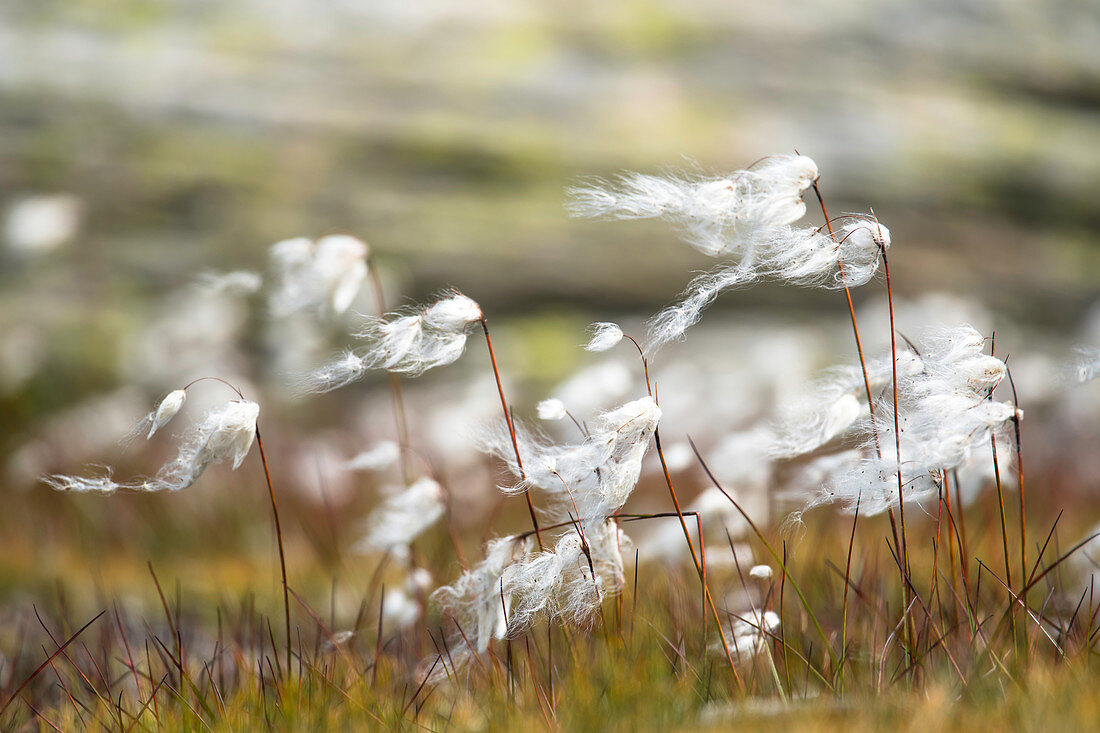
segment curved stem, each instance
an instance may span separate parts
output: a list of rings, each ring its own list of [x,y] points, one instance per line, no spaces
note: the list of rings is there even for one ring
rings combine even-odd
[[[287,654],[286,661],[288,677],[291,673],[291,665],[292,643],[290,628],[289,595],[284,545],[280,519],[268,465],[260,432],[257,425],[256,434],[256,439],[267,485],[274,519],[279,554],[284,600],[284,610],[287,645]]]

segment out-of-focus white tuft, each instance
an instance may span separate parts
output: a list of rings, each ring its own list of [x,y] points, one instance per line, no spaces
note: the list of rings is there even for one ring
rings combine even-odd
[[[337,359],[305,376],[299,384],[302,392],[325,392],[345,386],[359,379],[370,369],[380,369],[417,376],[432,368],[452,363],[463,354],[467,340],[466,329],[481,318],[481,310],[474,301],[458,293],[454,293],[428,307],[412,314],[389,319],[371,318],[356,336],[367,342],[366,346],[346,351]]]
[[[249,295],[258,292],[263,283],[262,276],[255,272],[243,270],[224,273],[207,272],[200,275],[197,282],[204,290],[214,293],[227,293],[235,295]]]
[[[552,390],[552,394],[568,406],[574,415],[582,416],[608,407],[623,399],[631,392],[632,380],[629,368],[619,361],[607,361],[582,369]]]
[[[731,623],[727,639],[728,651],[737,662],[747,662],[765,651],[772,634],[780,627],[779,615],[771,611],[762,612],[758,609],[751,609],[748,613],[742,615]]]
[[[392,441],[381,441],[369,449],[358,454],[344,464],[344,469],[358,471],[377,471],[382,470],[394,464],[400,458],[400,448],[398,444]]]
[[[10,250],[16,253],[26,255],[43,254],[54,250],[72,239],[79,229],[83,205],[76,196],[65,194],[26,197],[13,203],[7,210],[4,226],[4,238]]]
[[[270,248],[269,255],[276,285],[269,299],[270,310],[276,317],[284,317],[303,310],[328,310],[339,315],[348,309],[358,293],[367,273],[366,260],[370,250],[363,241],[348,235],[330,235],[313,242],[305,238],[297,238],[280,241]]]
[[[566,405],[560,399],[554,398],[549,398],[538,403],[537,408],[537,414],[540,420],[555,421],[564,419],[567,415]]]
[[[442,486],[430,477],[419,479],[399,493],[392,496],[380,505],[368,518],[365,536],[354,546],[357,552],[391,552],[400,557],[407,556],[410,543],[443,516],[445,509],[445,493]]]
[[[1077,349],[1078,357],[1075,367],[1076,377],[1078,381],[1082,383],[1090,381],[1100,375],[1100,349],[1080,347]]]
[[[608,322],[598,322],[591,325],[589,329],[591,337],[585,349],[592,352],[600,352],[609,350],[620,342],[624,336],[623,332],[620,327],[616,324]]]
[[[751,567],[749,572],[749,576],[755,579],[764,581],[769,580],[773,577],[773,570],[770,565],[762,564]]]
[[[392,589],[386,589],[382,602],[382,618],[383,628],[389,632],[401,631],[412,625],[420,618],[421,608],[420,603],[399,588]]]

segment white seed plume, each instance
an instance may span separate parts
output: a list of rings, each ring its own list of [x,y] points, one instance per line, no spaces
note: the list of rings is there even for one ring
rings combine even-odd
[[[150,439],[174,417],[182,407],[186,398],[186,391],[179,389],[167,394],[154,410],[145,415],[121,441],[123,444],[127,444],[139,436],[144,435],[146,439]]]
[[[432,600],[438,605],[445,616],[450,616],[462,629],[477,653],[484,653],[492,639],[503,639],[507,633],[506,609],[511,605],[511,597],[503,591],[502,576],[506,568],[516,561],[528,556],[530,552],[530,544],[510,536],[489,540],[484,559],[449,585],[441,587],[432,594]],[[459,650],[466,650],[465,644],[457,646]]]
[[[756,238],[757,233],[795,222],[805,214],[805,204],[800,196],[818,176],[817,165],[807,156],[776,155],[765,159],[746,170],[740,170],[723,177],[710,178],[669,175],[664,177],[627,173],[610,182],[595,179],[591,185],[573,188],[568,192],[571,198],[566,208],[575,216],[603,217],[621,219],[663,218],[682,231],[685,241],[710,256],[734,253],[739,249],[741,240]]]
[[[598,322],[593,324],[589,328],[592,337],[584,349],[593,352],[600,352],[609,350],[620,342],[624,336],[623,332],[620,327],[616,324],[608,322]]]
[[[879,393],[892,382],[892,359],[887,356],[867,361],[867,383],[864,382],[862,369],[856,365],[831,369],[809,389],[807,394],[780,406],[778,419],[773,423],[774,439],[768,447],[768,454],[775,458],[791,458],[813,452],[849,431],[860,427],[859,420],[868,415],[866,386],[870,386],[872,393]],[[899,380],[907,380],[919,374],[924,368],[924,362],[915,354],[909,351],[898,351],[897,366]]]
[[[456,292],[454,294],[438,301],[427,309],[423,315],[424,324],[429,328],[452,332],[465,330],[467,326],[480,320],[483,315],[479,305],[473,299]]]
[[[367,450],[360,453],[347,461],[344,465],[344,469],[356,471],[377,471],[387,468],[400,458],[400,447],[394,441],[382,441]]]
[[[647,352],[652,353],[664,345],[679,338],[700,319],[702,312],[725,290],[736,287],[745,287],[765,278],[801,286],[834,288],[858,286],[866,282],[877,272],[879,251],[890,245],[889,230],[870,217],[860,216],[843,226],[834,237],[818,228],[793,228],[788,226],[759,230],[752,237],[741,240],[737,261],[700,275],[690,282],[677,303],[660,312],[648,322]]]
[[[239,467],[250,450],[255,437],[259,406],[256,402],[244,400],[236,400],[208,411],[198,424],[190,429],[183,438],[176,459],[163,466],[156,476],[152,488],[159,489],[178,490],[191,486],[210,465],[230,460],[234,470]]]
[[[652,398],[647,396],[599,414],[588,422],[589,434],[582,442],[571,444],[552,444],[533,434],[521,423],[514,423],[524,467],[521,473],[516,462],[507,426],[500,420],[482,439],[482,449],[503,459],[517,479],[525,473],[527,481],[504,489],[514,493],[536,488],[551,500],[551,510],[555,517],[564,518],[571,514],[582,522],[583,527],[599,525],[625,503],[638,481],[642,460],[662,413]]]
[[[330,235],[313,242],[305,238],[283,240],[273,245],[269,253],[276,284],[269,303],[273,314],[282,317],[304,310],[328,309],[337,314],[345,312],[354,300],[367,274],[366,260],[369,250],[365,243],[349,235]]]
[[[360,552],[372,552],[389,551],[403,557],[407,554],[409,545],[420,535],[443,516],[445,509],[445,493],[441,485],[433,479],[424,477],[383,502],[368,518],[366,535],[356,544],[355,549]]]
[[[565,418],[567,414],[566,406],[560,399],[554,398],[549,398],[538,403],[537,408],[537,414],[539,419],[549,421],[557,421]]]
[[[466,343],[466,330],[482,318],[481,310],[474,301],[458,293],[453,293],[425,309],[420,309],[414,314],[385,319],[371,318],[356,336],[366,342],[366,346],[343,352],[337,359],[310,373],[302,380],[301,389],[305,392],[325,392],[345,386],[358,380],[370,369],[380,369],[417,376],[432,368],[452,363],[463,354]]]
[[[899,370],[897,420],[901,432],[895,435],[892,398],[882,397],[876,404],[877,446],[868,430],[863,430],[864,455],[854,461],[847,457],[826,468],[830,472],[810,495],[805,508],[835,502],[852,511],[858,503],[862,514],[875,514],[897,505],[899,470],[905,501],[920,501],[936,495],[943,470],[965,466],[973,454],[1023,415],[1011,404],[990,399],[993,390],[1007,373],[1003,361],[981,353],[985,339],[975,329],[964,325],[933,337],[921,346],[920,370],[910,373]],[[895,445],[900,442],[900,459]]]
[[[764,581],[769,580],[773,577],[773,570],[770,565],[762,564],[751,567],[749,572],[749,576],[755,579]]]
[[[180,388],[169,393],[160,403],[155,411],[150,416],[150,427],[146,437],[151,438],[158,430],[166,425],[179,411],[184,403],[186,396],[186,392]]]
[[[255,437],[259,406],[254,401],[232,401],[211,410],[182,437],[176,458],[164,465],[153,478],[135,480],[123,483],[112,481],[109,468],[104,476],[88,478],[63,475],[51,475],[42,480],[56,490],[110,493],[122,489],[137,491],[179,490],[191,486],[210,465],[230,460],[234,470],[238,468],[250,450]]]

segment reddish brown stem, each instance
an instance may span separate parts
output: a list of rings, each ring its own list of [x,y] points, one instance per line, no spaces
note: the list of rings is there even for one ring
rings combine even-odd
[[[286,632],[287,653],[286,660],[288,679],[291,674],[292,650],[289,604],[289,594],[283,537],[276,499],[260,432],[257,426],[256,433],[256,440],[260,455],[269,494],[275,525],[279,556],[284,599],[284,616]]]
[[[506,400],[491,338],[486,319],[483,315],[480,321],[483,329],[501,403],[513,447],[517,465],[522,482],[526,483],[526,476],[518,446],[518,442],[510,410]],[[529,492],[525,490],[524,494],[532,523],[540,549],[544,549],[541,532]]]

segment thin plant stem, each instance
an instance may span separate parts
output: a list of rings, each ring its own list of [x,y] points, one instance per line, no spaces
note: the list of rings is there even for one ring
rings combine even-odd
[[[290,620],[289,591],[287,575],[284,544],[277,504],[263,443],[258,426],[256,432],[256,440],[268,489],[275,525],[279,556],[284,599],[284,615],[287,643],[287,653],[286,660],[288,679],[292,672],[292,644]]]
[[[410,483],[412,474],[411,463],[412,459],[409,440],[407,415],[404,404],[402,385],[400,377],[392,371],[387,371],[388,379],[392,402],[397,435],[401,456],[403,477],[406,485]],[[382,282],[374,263],[373,258],[368,261],[368,275],[370,281],[376,309],[380,318],[385,314],[386,306]]]
[[[526,483],[526,475],[523,466],[513,421],[505,396],[490,333],[488,327],[486,318],[482,316],[480,320],[484,333],[501,404],[513,447],[517,465],[522,481]],[[544,548],[539,525],[529,491],[525,491],[524,494],[532,523],[540,549]]]
[[[904,509],[903,480],[901,471],[900,430],[898,403],[898,383],[895,317],[890,274],[885,246],[880,245],[879,249],[883,263],[888,301],[891,336],[891,352],[893,415],[895,446],[895,458],[897,462],[897,478],[901,547],[900,570],[902,578],[904,602],[907,609],[911,606],[910,587],[908,580],[909,564],[907,546],[907,534]],[[909,645],[914,644],[912,619],[910,615],[905,627]]]
[[[1025,503],[1024,470],[1022,456],[1022,446],[1020,424],[1020,414],[1018,396],[1011,371],[1006,365],[1006,371],[1013,396],[1014,411],[1012,419],[1014,429],[1015,447],[1017,463],[1016,467],[1018,484],[1020,524],[1021,574],[1021,578],[1026,577],[1027,569],[1026,513]],[[1027,587],[1021,591],[1021,601],[1024,608],[1028,607]],[[1024,626],[1025,644],[1026,646],[1029,633],[1028,625]]]

